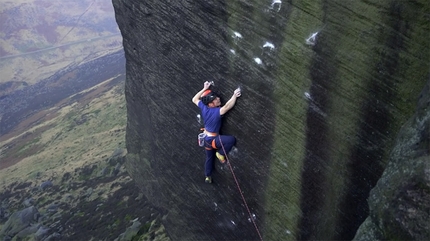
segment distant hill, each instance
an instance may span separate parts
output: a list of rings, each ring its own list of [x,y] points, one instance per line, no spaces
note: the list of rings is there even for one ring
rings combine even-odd
[[[57,70],[73,64],[84,63],[113,52],[117,51],[122,48],[122,39],[115,20],[112,3],[106,0],[100,1],[85,0],[65,1],[30,0],[7,1],[1,0],[0,19],[0,70],[2,74],[0,78],[0,83],[10,82],[8,91],[27,85],[35,84],[39,80],[54,74]]]
[[[66,98],[86,89],[90,88],[106,80],[125,73],[125,61],[123,51],[121,51],[107,55],[86,63],[75,66],[71,65],[58,71],[53,75],[48,78],[39,81],[30,87],[27,86],[21,89],[13,91],[9,94],[0,95],[0,139],[17,125],[22,122],[35,113],[38,113],[39,111],[51,108]],[[6,89],[10,85],[0,83],[0,89]],[[74,98],[79,99],[79,96]]]
[[[138,192],[133,180],[129,177],[124,166],[126,111],[124,91],[124,83],[125,75],[116,71],[113,64],[104,64],[99,70],[77,69],[62,70],[63,76],[78,76],[84,72],[88,72],[86,79],[95,79],[102,82],[90,87],[80,86],[70,87],[83,89],[68,97],[67,88],[58,91],[64,99],[52,92],[42,95],[53,95],[45,102],[36,96],[28,103],[21,101],[22,106],[29,104],[34,106],[46,104],[39,109],[24,108],[22,112],[13,115],[27,114],[25,119],[11,132],[0,137],[0,240],[130,240],[131,236],[143,236],[138,240],[153,240],[168,241],[164,228],[159,221],[161,217],[158,211],[148,204],[146,198]],[[34,211],[33,219],[29,224],[16,217],[18,213],[27,213],[28,209]],[[44,90],[55,89],[55,82],[41,81]],[[99,58],[106,62],[115,59],[115,55]],[[99,76],[88,76],[92,74]]]
[[[125,144],[125,129],[127,120],[124,91],[125,71],[125,61],[121,38],[115,20],[111,1],[82,0],[68,1],[20,0],[12,2],[0,0],[0,195],[0,240],[128,240],[132,237],[142,236],[139,240],[168,240],[162,226],[159,221],[161,217],[158,211],[148,204],[146,198],[137,191],[133,181],[128,175],[124,166]],[[28,223],[16,216],[33,211],[32,220]]]

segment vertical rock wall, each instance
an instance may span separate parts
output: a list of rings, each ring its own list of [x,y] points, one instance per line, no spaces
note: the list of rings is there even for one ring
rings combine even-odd
[[[397,138],[396,143],[390,155],[389,162],[382,176],[375,187],[371,191],[368,199],[370,210],[370,215],[360,227],[354,239],[355,240],[428,240],[430,237],[430,229],[428,224],[430,209],[430,79],[420,95],[418,100],[417,109],[413,116],[409,119],[401,129]]]
[[[428,40],[429,24],[429,3],[425,1],[245,1],[241,0],[223,1],[132,1],[113,0],[116,18],[122,34],[127,62],[126,94],[128,114],[127,137],[127,169],[147,197],[165,211],[165,225],[172,240],[251,240],[352,239],[358,227],[368,216],[367,196],[385,168],[397,131],[414,110],[417,97],[429,75],[430,49]],[[237,150],[229,157],[233,174],[228,165],[217,164],[212,186],[203,182],[204,151],[196,145],[196,138],[200,125],[196,119],[198,109],[190,100],[207,79],[215,81],[215,89],[221,93],[225,102],[239,84],[244,92],[234,109],[224,117],[223,133],[235,135],[238,139]],[[242,193],[238,192],[237,180]]]

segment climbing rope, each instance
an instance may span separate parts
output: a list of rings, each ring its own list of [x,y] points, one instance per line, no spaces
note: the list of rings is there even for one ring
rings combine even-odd
[[[263,239],[261,235],[257,225],[253,217],[246,201],[241,189],[238,181],[236,177],[230,162],[226,152],[225,150],[220,136],[218,136],[221,144],[221,146],[225,155],[227,163],[229,167],[236,184],[245,206],[249,215],[250,219],[252,222],[261,241],[263,241]]]

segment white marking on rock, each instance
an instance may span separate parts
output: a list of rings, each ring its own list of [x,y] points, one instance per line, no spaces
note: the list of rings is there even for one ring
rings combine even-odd
[[[272,50],[276,47],[272,44],[273,43],[267,42],[263,45],[263,48],[268,48]]]
[[[233,38],[238,39],[239,39],[243,38],[241,34],[240,33],[235,31],[233,34]]]
[[[272,9],[276,8],[274,7],[277,6],[277,11],[279,12],[281,8],[282,1],[280,0],[273,0],[271,5],[271,9]]]
[[[312,33],[306,40],[306,44],[309,45],[314,46],[316,42],[317,38],[317,36],[319,32],[314,32],[316,33]]]
[[[249,219],[248,217],[248,222],[251,222],[253,220],[256,220],[256,215],[254,214],[253,213]],[[252,220],[251,219],[252,216]]]

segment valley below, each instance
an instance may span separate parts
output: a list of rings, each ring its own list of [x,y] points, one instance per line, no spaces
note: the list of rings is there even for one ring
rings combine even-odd
[[[124,166],[126,152],[125,143],[125,131],[127,116],[124,92],[125,74],[125,60],[122,45],[122,38],[115,20],[112,2],[103,0],[85,0],[61,1],[31,0],[1,1],[0,13],[0,240],[169,240],[160,221],[162,214],[148,203],[146,197],[141,194]]]
[[[140,240],[154,240],[155,236],[163,240],[168,240],[163,227],[159,222],[161,213],[148,204],[147,200],[139,191],[125,169],[124,164],[126,151],[125,142],[126,110],[124,92],[125,72],[123,51],[118,51],[87,63],[62,69],[52,76],[39,81],[33,85],[7,92],[7,85],[3,84],[0,90],[2,97],[0,101],[1,110],[0,153],[0,239],[8,240],[129,240],[133,237]]]

